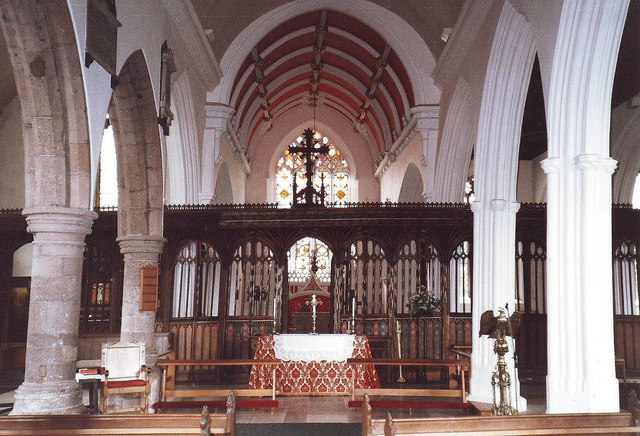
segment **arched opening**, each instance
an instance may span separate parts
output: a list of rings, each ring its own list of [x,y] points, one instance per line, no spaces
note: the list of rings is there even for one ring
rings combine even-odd
[[[423,195],[423,184],[422,177],[419,170],[415,164],[411,163],[407,167],[401,186],[398,201],[399,203],[408,202],[422,202],[423,200],[422,193]]]
[[[109,111],[109,116],[114,133],[117,158],[118,188],[118,235],[162,235],[163,187],[161,146],[154,98],[147,65],[142,51],[138,50],[129,57],[122,69],[119,78],[119,84],[114,90]]]
[[[100,152],[100,158],[99,167],[97,204],[99,208],[116,208],[118,205],[118,179],[116,154],[114,132],[108,117],[104,128]]]
[[[317,332],[322,333],[331,332],[330,312],[331,308],[331,282],[333,254],[327,245],[319,239],[308,237],[297,240],[289,249],[287,255],[288,279],[288,330],[292,332],[306,333],[312,331],[311,307],[307,303],[312,295],[316,295],[316,299],[322,303],[316,307],[317,313]]]

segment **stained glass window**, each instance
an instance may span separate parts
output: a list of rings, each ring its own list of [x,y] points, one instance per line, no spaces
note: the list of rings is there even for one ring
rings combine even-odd
[[[288,257],[289,283],[307,282],[311,276],[311,269],[314,256],[317,269],[316,276],[319,282],[330,282],[331,266],[331,252],[326,244],[317,239],[306,237],[297,241],[295,245],[288,251]]]
[[[339,149],[329,142],[329,154],[321,156],[316,160],[316,166],[313,183],[315,188],[319,191],[323,182],[325,187],[325,203],[330,203],[336,205],[342,205],[350,200],[350,173],[348,165]],[[286,149],[278,163],[275,179],[275,185],[276,201],[279,207],[290,207],[293,202],[293,183],[295,175],[298,192],[306,186],[304,159],[296,154],[290,154]]]

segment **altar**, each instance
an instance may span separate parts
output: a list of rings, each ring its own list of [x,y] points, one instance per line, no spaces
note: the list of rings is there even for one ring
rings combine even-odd
[[[276,366],[275,380],[277,393],[284,394],[349,394],[354,388],[380,388],[380,382],[374,365],[360,365],[352,366],[346,363],[348,358],[372,358],[368,341],[366,335],[322,334],[318,335],[306,334],[291,334],[289,335],[264,335],[259,338],[255,354],[255,359],[280,359],[281,363]],[[249,389],[273,389],[273,366],[253,365],[250,375]]]

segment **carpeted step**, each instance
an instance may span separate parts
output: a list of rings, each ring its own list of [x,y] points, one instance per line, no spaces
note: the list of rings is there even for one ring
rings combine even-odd
[[[370,400],[370,404],[372,408],[391,408],[414,409],[473,409],[472,403],[452,402],[422,401],[381,400]],[[348,406],[352,408],[362,408],[362,401],[349,401]]]
[[[194,408],[201,408],[205,406],[211,409],[216,408],[226,408],[226,400],[216,400],[208,401],[173,401],[157,402],[152,405],[153,410],[183,409]],[[276,400],[236,400],[236,409],[274,408],[279,407],[279,402]]]

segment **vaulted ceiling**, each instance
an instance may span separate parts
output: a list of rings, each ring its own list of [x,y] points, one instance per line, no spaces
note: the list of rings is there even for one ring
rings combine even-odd
[[[338,12],[322,10],[310,12],[296,17],[273,29],[257,44],[246,58],[235,79],[230,103],[236,111],[236,118],[241,138],[250,148],[261,127],[268,127],[283,115],[302,106],[318,104],[331,109],[352,122],[367,137],[378,153],[385,151],[385,145],[391,144],[405,125],[414,102],[412,87],[406,71],[398,56],[378,33],[358,20]]]

